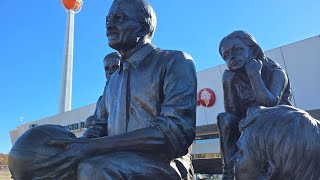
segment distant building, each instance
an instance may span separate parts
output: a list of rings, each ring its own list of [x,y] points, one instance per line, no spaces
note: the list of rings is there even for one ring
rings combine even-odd
[[[319,69],[320,65],[320,36],[316,36],[266,51],[266,55],[281,65],[287,72],[292,85],[293,95],[292,103],[297,107],[306,110],[315,118],[320,119],[320,97],[319,93],[320,85],[320,73]],[[197,120],[197,136],[193,146],[193,154],[194,158],[211,158],[220,156],[220,151],[216,121],[217,114],[224,111],[223,99],[222,78],[223,72],[226,68],[225,64],[197,72],[198,84],[198,93]],[[32,127],[44,124],[58,124],[64,126],[74,132],[77,136],[81,136],[85,129],[84,124],[85,119],[94,113],[95,104],[91,104],[86,106],[29,123],[19,126],[14,130],[10,131],[11,140],[13,144],[19,136]]]

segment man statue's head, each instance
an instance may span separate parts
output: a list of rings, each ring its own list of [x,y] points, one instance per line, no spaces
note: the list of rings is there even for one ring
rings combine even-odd
[[[112,52],[114,53],[107,54],[104,59],[103,61],[104,65],[106,79],[109,79],[112,74],[119,68],[120,59],[121,57],[119,53],[117,52]]]
[[[143,0],[115,0],[112,5],[106,18],[106,34],[108,38],[108,43],[110,47],[120,52],[124,51],[128,51],[136,47],[139,43],[143,44],[151,42],[153,36],[156,28],[156,16],[154,11],[152,7]]]
[[[237,143],[239,151],[233,157],[235,164],[235,176],[237,180],[260,179],[268,180],[269,179],[288,179],[292,180],[309,179],[320,179],[320,173],[319,169],[320,161],[320,121],[313,118],[306,112],[300,109],[291,106],[281,105],[273,107],[266,107],[254,108],[248,111],[248,116],[240,121],[239,128],[243,130],[242,134]]]

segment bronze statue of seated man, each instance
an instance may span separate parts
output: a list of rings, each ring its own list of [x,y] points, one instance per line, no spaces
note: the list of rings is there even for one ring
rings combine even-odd
[[[143,0],[115,0],[112,5],[106,18],[106,34],[108,38],[108,45],[119,52],[121,56],[119,69],[111,76],[109,80],[95,116],[92,125],[84,134],[82,138],[51,139],[49,143],[52,147],[58,146],[65,148],[62,152],[44,162],[37,163],[29,169],[33,179],[91,179],[153,179],[193,179],[193,171],[189,149],[195,137],[196,117],[196,105],[197,83],[195,67],[191,56],[180,51],[157,49],[151,42],[156,26],[156,17],[153,8]]]

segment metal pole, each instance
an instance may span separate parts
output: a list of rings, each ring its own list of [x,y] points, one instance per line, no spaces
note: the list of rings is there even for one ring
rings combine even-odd
[[[62,70],[62,74],[60,90],[59,109],[59,113],[61,113],[72,110],[71,109],[71,105],[72,87],[72,81],[73,61],[73,56],[74,36],[74,12],[73,10],[69,10],[67,14],[67,19],[65,37],[65,44],[63,61]]]

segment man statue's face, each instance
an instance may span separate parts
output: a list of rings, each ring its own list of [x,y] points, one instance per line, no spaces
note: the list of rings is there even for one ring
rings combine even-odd
[[[115,57],[109,57],[109,58],[104,60],[104,66],[106,79],[109,79],[112,74],[119,68],[119,58]]]
[[[252,53],[251,49],[240,40],[241,39],[235,38],[229,38],[224,41],[221,47],[221,51],[222,57],[226,63],[227,67],[232,71],[237,71],[244,67],[244,66],[248,60],[250,60],[252,57]]]
[[[118,0],[112,4],[107,17],[106,24],[107,27],[106,34],[108,38],[108,43],[110,47],[118,51],[124,51],[129,50],[133,48],[137,45],[138,39],[139,41],[138,32],[143,28],[138,18],[139,12],[137,8],[132,4],[122,0]]]

